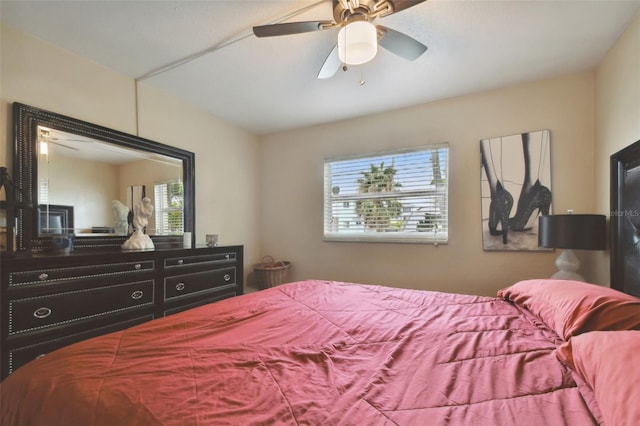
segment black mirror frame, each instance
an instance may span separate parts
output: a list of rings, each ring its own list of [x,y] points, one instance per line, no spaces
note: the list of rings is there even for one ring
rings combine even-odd
[[[40,236],[38,232],[37,185],[37,127],[40,125],[130,148],[151,152],[179,159],[183,164],[184,220],[184,232],[191,232],[191,247],[195,243],[195,153],[118,131],[70,117],[16,102],[13,105],[13,115],[15,146],[14,165],[14,176],[16,189],[16,200],[19,207],[16,214],[17,220],[16,252],[35,252],[46,251],[51,246],[51,238]],[[115,236],[95,237],[75,237],[75,249],[115,249],[120,250],[120,245],[129,237],[125,236]],[[183,235],[177,236],[151,236],[157,249],[183,247]]]

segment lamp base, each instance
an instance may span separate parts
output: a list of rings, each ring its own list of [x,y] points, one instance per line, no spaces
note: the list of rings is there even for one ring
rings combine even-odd
[[[555,263],[559,271],[554,274],[551,278],[558,279],[580,281],[586,281],[581,275],[577,273],[580,267],[580,261],[575,255],[572,250],[566,249],[558,256]]]

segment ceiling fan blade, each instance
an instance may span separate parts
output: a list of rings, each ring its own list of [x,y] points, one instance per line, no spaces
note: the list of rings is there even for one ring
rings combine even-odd
[[[386,0],[393,5],[393,13],[396,13],[426,1],[427,0]]]
[[[427,46],[426,46],[415,39],[407,35],[387,27],[381,25],[377,25],[378,32],[381,36],[378,42],[380,46],[393,53],[405,59],[412,61],[416,60],[419,57],[427,50]]]
[[[62,138],[58,138],[54,137],[52,138],[48,138],[47,140],[53,143],[60,143],[60,141],[78,142],[87,143],[92,143],[92,141],[88,139],[82,139]]]
[[[267,37],[287,35],[309,32],[324,30],[326,25],[334,25],[333,21],[306,21],[304,22],[283,23],[277,24],[273,24],[253,27],[253,33],[258,37]]]
[[[333,77],[338,70],[342,64],[338,54],[338,45],[336,44],[325,60],[322,67],[319,72],[317,78],[320,79],[327,79]]]
[[[72,150],[79,151],[79,149],[65,144],[59,142],[49,141],[49,142],[58,146],[66,148]]]

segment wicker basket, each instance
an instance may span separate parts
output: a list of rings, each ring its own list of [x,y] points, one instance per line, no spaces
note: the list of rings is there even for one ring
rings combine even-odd
[[[288,278],[291,262],[287,261],[276,261],[270,256],[266,256],[262,258],[261,263],[255,264],[253,268],[257,285],[259,289],[264,289],[273,287],[280,284],[288,282]]]

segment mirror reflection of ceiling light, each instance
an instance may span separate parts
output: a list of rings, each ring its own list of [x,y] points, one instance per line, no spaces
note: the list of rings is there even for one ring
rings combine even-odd
[[[338,52],[340,60],[344,63],[350,65],[357,65],[365,63],[373,59],[377,53],[377,31],[375,26],[371,22],[360,20],[348,24],[340,29],[338,36]]]
[[[45,141],[40,141],[40,151],[41,155],[48,155],[48,143]]]
[[[42,155],[48,155],[48,146],[49,130],[44,128],[40,128],[39,148],[41,156]]]

